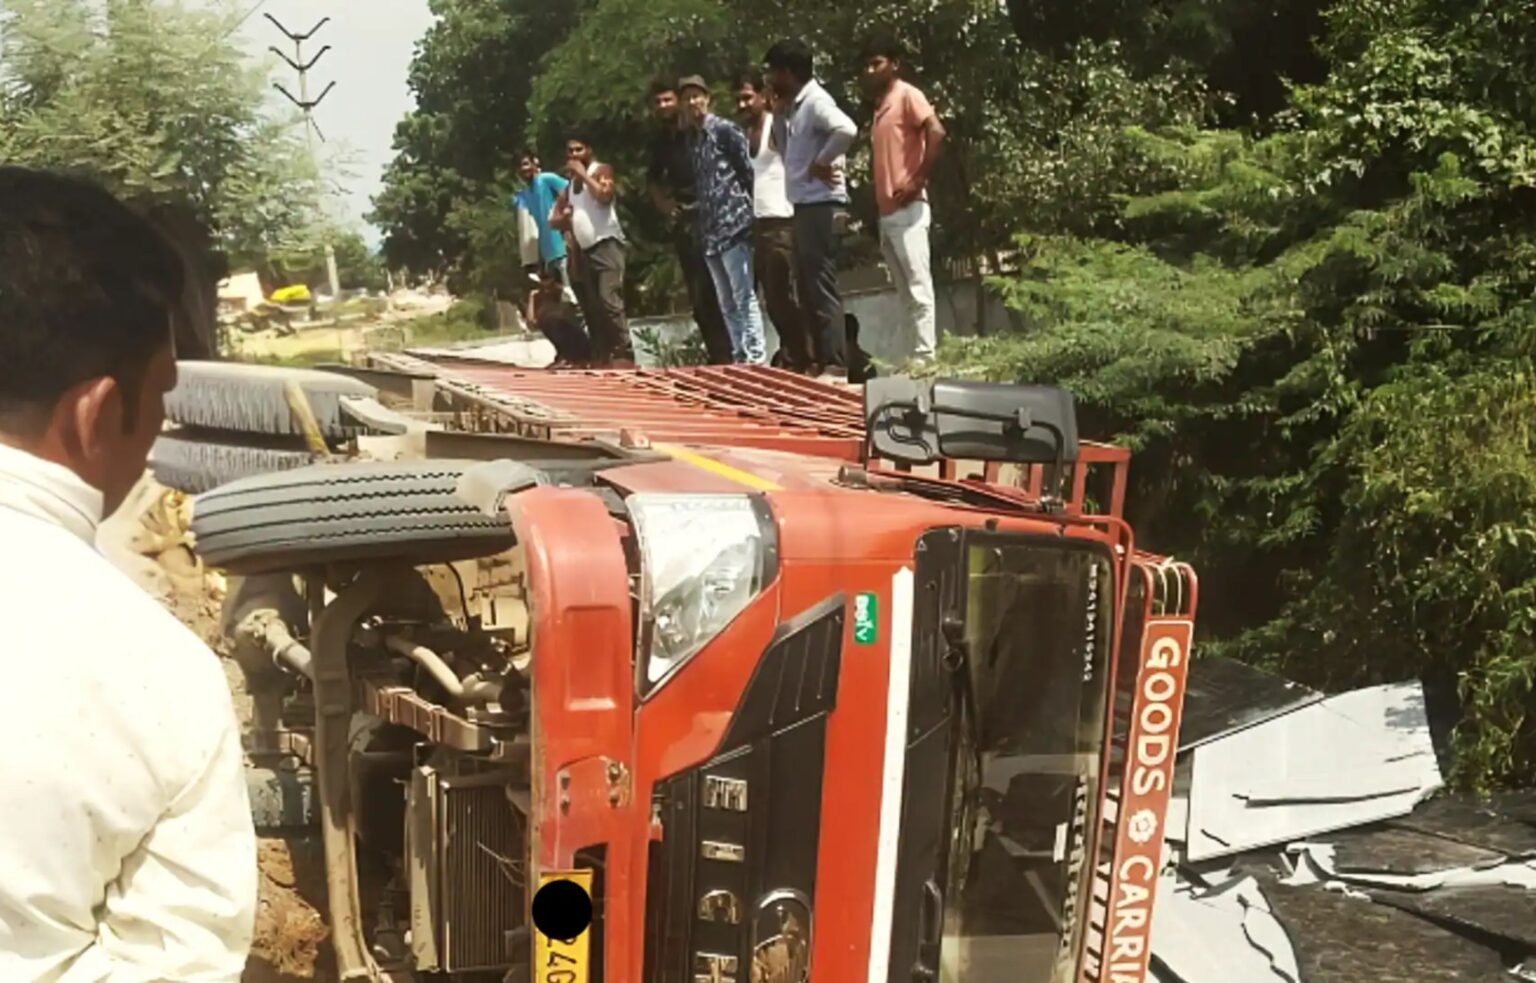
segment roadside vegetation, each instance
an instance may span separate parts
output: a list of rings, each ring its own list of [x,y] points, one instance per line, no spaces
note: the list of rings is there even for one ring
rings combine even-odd
[[[1192,560],[1202,572],[1202,645],[1329,688],[1422,677],[1453,731],[1454,777],[1468,788],[1536,782],[1536,455],[1536,17],[1513,0],[1079,0],[1075,3],[879,0],[863,4],[729,0],[430,0],[439,20],[420,44],[410,77],[418,108],[397,127],[396,157],[375,207],[389,268],[443,279],[469,303],[410,327],[418,343],[442,344],[483,334],[484,298],[521,292],[510,178],[517,149],[532,143],[553,164],[567,128],[582,125],[622,178],[632,313],[669,309],[681,279],[642,191],[648,132],[646,89],[657,73],[701,72],[720,83],[716,108],[729,112],[725,81],[787,31],[815,44],[826,84],[867,125],[857,53],[867,32],[895,25],[910,53],[910,71],[944,113],[952,140],[934,184],[935,252],[947,267],[977,271],[1016,313],[1006,330],[945,343],[940,370],[977,377],[1065,383],[1078,395],[1085,431],[1135,448],[1130,512],[1146,548]],[[228,34],[241,10],[217,0],[192,7],[159,0],[0,0],[0,160],[90,172],[141,203],[189,209],[209,225],[232,266],[303,279],[314,271],[325,186],[291,120],[265,112],[265,73],[233,49]],[[855,256],[871,253],[872,196],[865,180],[855,188]],[[334,236],[353,284],[376,285],[383,268]]]
[[[311,160],[296,114],[271,111],[269,66],[249,59],[235,46],[235,31],[251,5],[225,0],[186,3],[163,0],[0,0],[0,162],[54,168],[91,176],[144,210],[166,215],[182,229],[191,224],[212,234],[208,244],[220,253],[214,279],[226,271],[256,270],[268,289],[290,284],[326,282],[322,243],[334,243],[343,289],[383,291],[386,280],[383,265],[356,230],[338,226],[322,202],[350,164],[343,155]]]
[[[795,0],[767,6],[734,0],[594,0],[554,7],[521,0],[433,0],[441,20],[422,43],[411,77],[421,105],[397,130],[398,156],[376,208],[392,263],[444,271],[471,291],[507,283],[511,155],[530,142],[555,161],[564,127],[582,124],[627,181],[623,218],[633,237],[631,303],[642,312],[665,306],[678,278],[643,197],[647,83],[659,72],[700,71],[722,83],[787,30],[813,41],[829,88],[869,120],[855,81],[864,32],[896,24],[911,53],[910,70],[944,113],[952,141],[933,190],[936,256],[979,264],[1018,315],[1009,330],[944,346],[942,371],[992,378],[1066,383],[1078,395],[1086,431],[1136,448],[1130,510],[1146,547],[1194,560],[1201,572],[1204,650],[1230,653],[1330,689],[1421,676],[1454,730],[1455,777],[1467,787],[1536,781],[1536,523],[1532,349],[1536,335],[1536,19],[1512,0],[1086,0],[1070,4],[928,0],[844,5]],[[872,207],[867,186],[856,190],[855,215],[868,230]]]

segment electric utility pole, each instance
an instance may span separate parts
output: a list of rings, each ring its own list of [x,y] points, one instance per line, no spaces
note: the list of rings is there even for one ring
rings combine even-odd
[[[269,48],[297,73],[299,94],[297,98],[280,83],[272,83],[286,98],[301,110],[304,120],[306,144],[312,165],[319,174],[320,166],[315,152],[314,137],[318,134],[323,142],[324,137],[314,119],[314,110],[337,84],[332,80],[314,100],[309,99],[308,75],[311,69],[332,47],[327,44],[306,62],[303,55],[303,45],[319,31],[331,18],[325,17],[306,33],[300,34],[291,31],[268,12],[265,17],[294,44],[294,54],[292,58],[275,46]],[[340,301],[339,279],[333,245],[327,236],[324,246],[330,288],[333,300]]]

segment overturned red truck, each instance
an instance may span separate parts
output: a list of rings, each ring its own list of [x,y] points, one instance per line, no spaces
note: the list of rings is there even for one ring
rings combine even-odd
[[[308,605],[267,623],[288,678],[282,740],[317,773],[336,955],[342,979],[435,978],[587,983],[1143,981],[1148,970],[1150,927],[1197,594],[1191,569],[1139,551],[1121,514],[1129,454],[1079,439],[1071,395],[1052,387],[885,379],[856,392],[761,368],[544,373],[458,361],[434,367],[437,417],[457,426],[426,434],[425,457],[388,463],[320,465],[232,483],[197,499],[193,529],[204,557],[253,583],[301,579]],[[591,901],[590,925],[554,939],[529,921],[541,885],[572,880]]]

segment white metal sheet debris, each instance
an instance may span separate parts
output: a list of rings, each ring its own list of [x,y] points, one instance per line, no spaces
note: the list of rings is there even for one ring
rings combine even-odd
[[[1170,842],[1182,844],[1186,842],[1188,837],[1189,809],[1189,800],[1187,796],[1177,795],[1171,797],[1165,814],[1165,837]]]
[[[1364,871],[1340,871],[1336,862],[1334,846],[1326,843],[1298,843],[1288,851],[1299,858],[1298,877],[1293,883],[1307,883],[1318,880],[1327,883],[1332,882],[1415,891],[1425,891],[1453,887],[1481,887],[1504,886],[1536,890],[1536,860],[1518,860],[1487,867],[1465,867],[1414,875]],[[1300,875],[1304,866],[1309,869],[1308,875]]]
[[[1318,834],[1403,816],[1443,785],[1431,740],[1421,684],[1409,683],[1375,687],[1337,696],[1202,746],[1193,752],[1193,775],[1188,822],[1187,857],[1199,861],[1307,838]],[[1358,794],[1330,775],[1348,775]]]
[[[1256,881],[1249,877],[1233,880],[1210,890],[1197,889],[1166,876],[1160,884],[1152,935],[1153,952],[1167,973],[1159,975],[1187,983],[1227,983],[1236,980],[1253,983],[1268,981],[1299,983],[1300,976],[1291,942]]]

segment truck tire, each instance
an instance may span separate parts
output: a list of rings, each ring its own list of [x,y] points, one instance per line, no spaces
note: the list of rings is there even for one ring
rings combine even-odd
[[[239,480],[194,498],[191,530],[196,551],[208,565],[245,575],[295,570],[338,563],[398,560],[415,565],[456,561],[497,554],[513,545],[513,532],[506,515],[488,516],[460,497],[456,490],[464,472],[483,462],[441,460],[378,463],[321,464]],[[529,470],[528,486],[537,483],[536,473]]]

